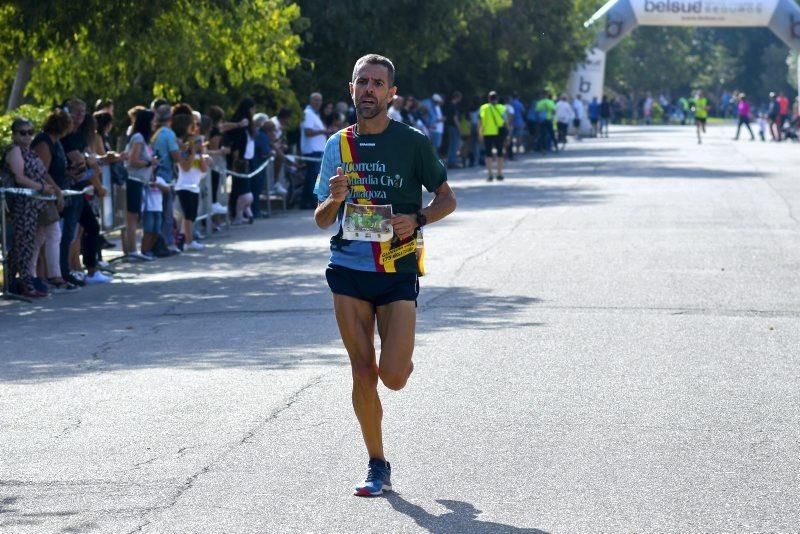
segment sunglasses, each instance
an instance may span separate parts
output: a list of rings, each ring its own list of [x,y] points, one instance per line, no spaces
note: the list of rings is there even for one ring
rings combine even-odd
[[[25,135],[31,136],[34,134],[34,130],[30,129],[32,130],[17,130],[15,133],[25,136],[27,136]]]

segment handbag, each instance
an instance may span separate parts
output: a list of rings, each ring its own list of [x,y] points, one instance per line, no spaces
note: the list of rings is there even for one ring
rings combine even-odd
[[[46,226],[59,221],[60,217],[58,210],[56,206],[55,202],[50,201],[45,203],[43,209],[38,213],[37,222],[38,226]]]

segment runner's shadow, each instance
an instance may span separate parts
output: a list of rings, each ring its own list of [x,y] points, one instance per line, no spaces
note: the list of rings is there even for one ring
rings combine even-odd
[[[420,506],[408,502],[395,492],[390,492],[385,495],[391,506],[397,511],[412,518],[420,527],[430,532],[441,533],[472,533],[497,532],[523,534],[547,534],[546,531],[533,528],[522,528],[500,523],[478,520],[477,518],[481,511],[475,508],[472,504],[461,501],[437,499],[436,502],[448,508],[450,512],[438,516],[431,514]]]

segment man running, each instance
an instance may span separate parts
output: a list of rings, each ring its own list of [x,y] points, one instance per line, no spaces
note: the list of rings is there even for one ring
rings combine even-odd
[[[708,107],[709,109],[708,101],[705,97],[702,90],[698,90],[695,97],[694,102],[695,123],[697,132],[698,144],[702,144],[701,131],[706,134],[706,123],[708,115]]]
[[[349,89],[357,112],[357,123],[334,134],[326,143],[316,190],[319,202],[314,219],[320,228],[326,228],[339,221],[338,232],[331,239],[331,259],[325,274],[333,295],[335,314],[342,339],[350,359],[353,379],[352,401],[369,457],[367,478],[355,488],[355,496],[375,496],[391,489],[391,466],[385,459],[382,434],[382,408],[377,389],[378,379],[390,390],[402,390],[413,370],[412,356],[414,345],[418,279],[424,272],[421,228],[445,217],[456,209],[456,199],[447,182],[446,170],[427,137],[420,131],[388,118],[388,107],[398,90],[394,85],[395,70],[391,60],[379,55],[369,54],[356,61]],[[374,345],[374,327],[376,320],[381,343],[381,353],[377,363]],[[430,204],[422,208],[422,187],[436,194]]]

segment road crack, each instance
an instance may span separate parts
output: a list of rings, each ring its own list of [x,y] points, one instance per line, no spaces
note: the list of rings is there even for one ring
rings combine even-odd
[[[254,427],[245,433],[244,437],[221,452],[206,465],[190,476],[180,485],[167,503],[161,506],[150,507],[142,512],[142,523],[127,533],[132,534],[140,532],[153,522],[144,518],[155,512],[164,512],[175,506],[184,494],[190,490],[202,476],[210,472],[217,463],[226,457],[240,446],[246,444],[267,426],[274,421],[299,401],[304,392],[317,385],[322,381],[323,374],[315,377],[296,391],[280,406],[274,410]],[[187,449],[183,448],[178,453]]]

